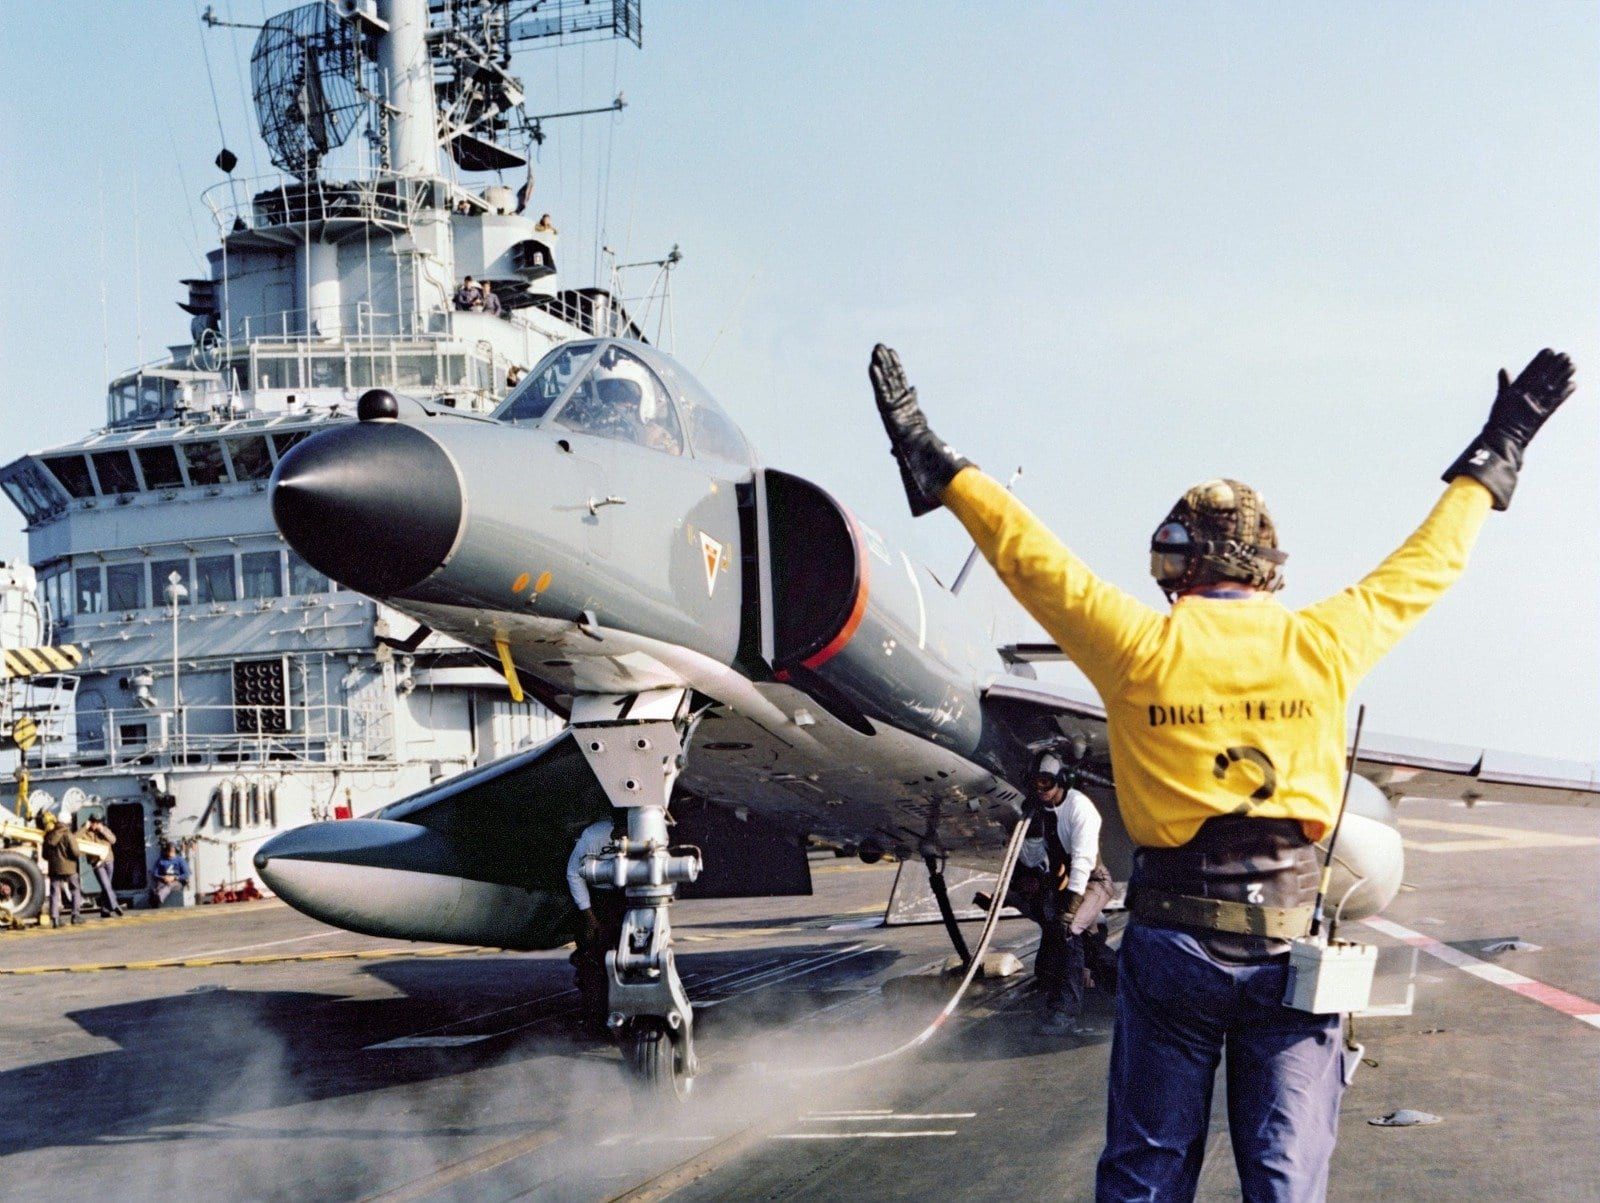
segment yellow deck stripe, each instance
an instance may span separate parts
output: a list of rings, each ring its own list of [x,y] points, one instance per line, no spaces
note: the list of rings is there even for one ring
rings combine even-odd
[[[193,906],[132,911],[103,927],[99,923],[53,929],[44,924],[5,933],[7,939],[51,936],[58,937],[86,935],[112,927],[121,928],[149,923],[199,919],[287,905],[274,898],[266,898],[243,903],[191,905]]]
[[[493,953],[504,951],[481,946],[432,946],[424,949],[399,948],[347,950],[299,954],[280,954],[238,958],[179,958],[131,962],[33,966],[0,969],[0,976],[19,976],[55,973],[86,973],[119,970],[146,970],[176,968],[202,968],[219,966],[311,962],[341,959],[386,959],[402,957],[428,957]]]

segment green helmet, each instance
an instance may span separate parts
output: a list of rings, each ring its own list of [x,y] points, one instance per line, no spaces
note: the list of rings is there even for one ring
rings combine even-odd
[[[1272,592],[1282,588],[1281,567],[1288,556],[1278,549],[1275,526],[1260,494],[1240,481],[1219,478],[1204,482],[1186,491],[1154,533],[1151,542],[1151,573],[1169,599],[1196,586],[1230,579]]]

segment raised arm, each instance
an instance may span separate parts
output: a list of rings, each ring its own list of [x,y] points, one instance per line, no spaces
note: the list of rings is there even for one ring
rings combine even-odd
[[[881,344],[874,349],[869,372],[880,413],[899,465],[913,514],[919,516],[943,504],[957,516],[1011,593],[1098,686],[1113,677],[1126,653],[1160,619],[1156,612],[1098,578],[1011,494],[932,433],[896,353]]]
[[[942,494],[943,502],[961,522],[1009,591],[1098,687],[1117,674],[1126,654],[1160,619],[1159,615],[1118,588],[1101,580],[1013,495],[974,466],[960,472]]]
[[[1303,617],[1322,629],[1343,665],[1349,687],[1372,669],[1461,575],[1492,502],[1491,493],[1475,480],[1464,477],[1453,480],[1426,519],[1403,544],[1357,584],[1302,611]]]
[[[1497,395],[1483,430],[1443,475],[1449,486],[1420,528],[1376,569],[1356,585],[1302,612],[1304,617],[1323,628],[1340,655],[1351,685],[1376,664],[1461,574],[1489,509],[1506,510],[1513,495],[1528,442],[1573,390],[1570,358],[1545,348],[1513,382],[1504,370],[1499,373]]]

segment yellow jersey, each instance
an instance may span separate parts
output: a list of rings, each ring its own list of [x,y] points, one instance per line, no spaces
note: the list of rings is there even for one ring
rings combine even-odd
[[[1135,844],[1157,848],[1182,846],[1208,818],[1233,814],[1299,820],[1310,840],[1319,840],[1335,820],[1342,791],[1348,698],[1358,683],[1460,575],[1492,501],[1489,491],[1471,478],[1456,478],[1412,537],[1358,584],[1305,609],[1291,611],[1269,593],[1237,599],[1183,596],[1164,615],[1098,578],[1016,499],[990,477],[969,466],[957,475],[942,495],[1009,590],[1090,679],[1106,707],[1111,758],[1123,821]]]

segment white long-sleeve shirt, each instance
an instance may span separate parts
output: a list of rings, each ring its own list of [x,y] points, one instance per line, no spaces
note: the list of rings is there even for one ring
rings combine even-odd
[[[1083,894],[1099,854],[1099,837],[1102,820],[1092,801],[1078,790],[1068,789],[1062,802],[1053,809],[1058,837],[1068,857],[1069,866],[1066,887],[1068,892]],[[1019,855],[1021,863],[1037,870],[1048,870],[1049,862],[1046,841],[1040,836],[1025,839]]]
[[[567,864],[566,879],[571,897],[581,912],[591,908],[590,886],[581,875],[581,867],[585,857],[600,854],[612,840],[613,822],[608,818],[593,823],[584,829],[576,842]]]

